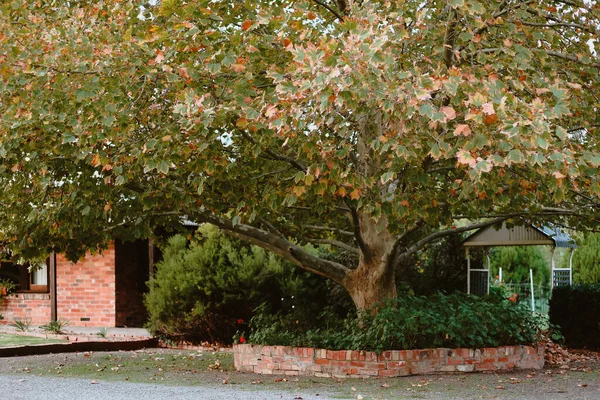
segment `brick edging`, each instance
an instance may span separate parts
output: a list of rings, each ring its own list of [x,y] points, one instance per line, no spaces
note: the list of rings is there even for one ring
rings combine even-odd
[[[266,346],[243,344],[235,344],[233,348],[235,366],[238,371],[262,374],[299,375],[321,377],[364,377],[373,376],[390,377],[411,375],[456,372],[494,371],[515,369],[543,369],[545,350],[543,346],[503,346],[495,348],[473,349],[448,349],[444,348],[415,350],[384,351],[380,355],[374,352],[342,350],[338,351],[310,348],[299,348],[283,346]]]
[[[157,345],[157,340],[153,338],[140,340],[112,342],[110,341],[88,341],[50,344],[30,345],[0,348],[0,358],[8,357],[50,354],[95,351],[125,351],[138,350],[146,348],[155,348]]]

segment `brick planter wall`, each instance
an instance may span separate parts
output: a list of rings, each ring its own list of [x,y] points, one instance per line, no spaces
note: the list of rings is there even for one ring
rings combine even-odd
[[[544,347],[518,346],[506,346],[495,348],[473,349],[447,349],[443,348],[419,350],[385,351],[378,355],[374,352],[360,351],[334,351],[321,349],[278,346],[265,346],[242,344],[233,345],[235,368],[240,371],[264,374],[299,375],[322,377],[367,377],[371,376],[392,377],[419,374],[509,370],[514,368],[525,369],[542,369],[544,364]]]

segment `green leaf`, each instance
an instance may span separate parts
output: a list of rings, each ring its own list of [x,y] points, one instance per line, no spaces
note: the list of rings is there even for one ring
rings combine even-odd
[[[433,118],[434,110],[433,111],[433,106],[429,103],[423,103],[419,108],[419,112],[421,115],[429,117],[431,119]]]
[[[158,169],[158,171],[164,174],[167,174],[169,171],[169,164],[165,161],[164,160],[160,162],[157,169]]]
[[[384,184],[385,184],[390,181],[395,177],[395,173],[391,171],[390,171],[383,173],[380,179],[381,183]]]
[[[508,164],[515,163],[520,164],[524,162],[525,158],[521,151],[516,149],[512,149],[507,155],[506,160],[510,163]]]
[[[64,136],[63,134],[63,144],[73,143],[77,142],[78,138],[74,136],[69,134],[65,134]]]

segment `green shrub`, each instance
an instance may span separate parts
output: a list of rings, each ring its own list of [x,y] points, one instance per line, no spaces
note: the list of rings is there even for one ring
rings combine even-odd
[[[255,246],[249,246],[221,232],[211,225],[204,225],[199,230],[197,236],[190,241],[182,235],[173,236],[163,250],[163,261],[156,264],[155,278],[149,282],[149,292],[144,299],[149,315],[148,329],[155,334],[170,340],[204,341],[230,343],[236,331],[244,332],[255,308],[265,301],[274,312],[285,312],[295,316],[299,326],[307,327],[317,314],[325,308],[329,313],[344,315],[352,305],[345,292],[326,279],[304,271]]]
[[[579,348],[600,349],[600,284],[582,284],[580,285],[557,287],[553,289],[552,296],[549,303],[550,308],[549,312],[550,322],[561,327],[561,331],[566,345],[573,348]]]
[[[379,351],[396,349],[433,348],[441,347],[454,348],[466,347],[471,348],[493,347],[502,345],[535,344],[540,338],[541,329],[548,324],[543,317],[509,301],[492,296],[484,299],[459,293],[447,296],[439,293],[429,297],[417,296],[405,296],[389,301],[375,313],[368,311],[357,317],[348,318],[328,328],[305,330],[297,327],[292,317],[270,313],[267,307],[262,306],[250,323],[251,332],[248,342],[266,345],[282,345],[316,347],[320,348]]]

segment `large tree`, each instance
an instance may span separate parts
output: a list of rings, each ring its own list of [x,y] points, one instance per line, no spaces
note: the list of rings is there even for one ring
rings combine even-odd
[[[566,225],[595,221],[598,211],[600,61],[597,56],[599,5],[588,0],[389,0],[385,1],[317,0],[164,0],[156,4],[130,0],[73,1],[15,0],[0,4],[0,230],[9,251],[29,257],[60,250],[75,259],[89,249],[101,248],[112,238],[150,236],[157,226],[169,227],[183,216],[198,222],[208,222],[275,253],[301,267],[333,279],[347,289],[359,309],[396,295],[393,267],[436,239],[514,217],[553,218]],[[304,242],[328,244],[358,255],[358,263],[345,264],[312,256],[298,245]]]

